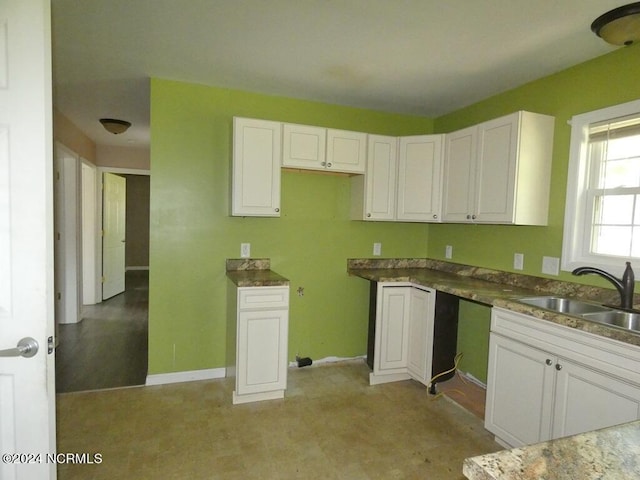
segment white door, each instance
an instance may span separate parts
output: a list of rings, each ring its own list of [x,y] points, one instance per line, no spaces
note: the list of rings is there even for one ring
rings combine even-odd
[[[395,208],[397,161],[397,137],[374,135],[368,135],[367,157],[366,194],[365,215],[367,220],[395,220]]]
[[[407,363],[408,373],[416,380],[428,386],[430,380],[432,375],[432,363],[434,324],[435,292],[416,288],[411,288],[410,318],[408,336],[408,359]]]
[[[640,388],[625,381],[614,377],[606,373],[595,371],[564,359],[559,359],[554,367],[557,371],[555,395],[553,429],[553,438],[557,438],[589,431],[633,421],[640,419]]]
[[[443,220],[454,222],[468,222],[473,220],[472,216],[475,200],[475,167],[476,155],[477,127],[473,126],[446,135],[446,148],[443,177]]]
[[[441,202],[441,191],[442,145],[443,135],[426,135],[422,136],[400,137],[398,171],[398,205],[397,220],[403,220],[421,222],[436,222],[440,220]]]
[[[102,299],[107,299],[125,291],[125,266],[126,226],[125,222],[126,208],[126,178],[105,172],[103,179],[103,285]]]
[[[377,362],[377,369],[374,373],[391,371],[406,372],[408,356],[408,340],[409,316],[411,300],[411,287],[383,287],[382,292],[382,309],[380,327],[380,339],[376,354]]]
[[[14,357],[0,357],[0,452],[10,455],[0,465],[0,479],[56,479],[55,464],[46,461],[46,454],[55,452],[55,414],[54,355],[48,352],[48,339],[54,336],[53,227],[53,154],[52,130],[50,1],[46,0],[2,0],[0,6],[0,349],[14,348],[22,338],[31,337],[38,343],[38,351],[32,358]],[[18,453],[33,454],[30,458],[10,456]]]
[[[485,420],[485,428],[513,447],[531,444],[550,439],[553,401],[553,387],[555,379],[555,357],[546,352],[492,333],[490,337]]]

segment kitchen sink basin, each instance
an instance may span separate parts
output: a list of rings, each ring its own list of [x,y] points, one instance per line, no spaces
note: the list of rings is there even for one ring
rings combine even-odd
[[[557,312],[581,317],[590,321],[628,330],[640,332],[640,312],[629,312],[579,300],[553,296],[542,296],[538,297],[531,297],[519,298],[519,302],[540,308]]]
[[[629,330],[640,331],[640,314],[616,310],[608,310],[610,311],[597,312],[582,314],[581,316],[586,319],[593,321],[623,328]]]
[[[580,315],[593,312],[607,312],[611,311],[607,307],[578,300],[552,296],[542,296],[540,297],[530,297],[519,299],[520,302],[537,307],[562,313],[566,313],[576,315]]]

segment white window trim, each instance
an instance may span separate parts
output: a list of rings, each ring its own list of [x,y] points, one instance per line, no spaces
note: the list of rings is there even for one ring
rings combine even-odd
[[[587,217],[588,206],[584,189],[587,172],[588,137],[589,125],[607,120],[640,113],[640,99],[622,104],[573,116],[570,122],[572,127],[566,197],[561,269],[565,271],[571,271],[578,267],[587,265],[603,269],[615,275],[622,276],[627,258],[621,257],[607,257],[589,254],[589,227]]]

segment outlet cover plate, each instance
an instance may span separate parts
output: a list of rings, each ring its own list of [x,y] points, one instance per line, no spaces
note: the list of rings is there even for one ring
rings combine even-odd
[[[380,256],[381,254],[381,243],[374,243],[373,246],[373,255],[376,256]]]
[[[523,270],[524,264],[524,254],[520,253],[514,253],[513,268],[516,270]]]
[[[251,256],[250,249],[250,243],[241,243],[241,247],[240,252],[241,258],[248,258]]]
[[[543,256],[542,263],[542,273],[556,276],[559,275],[559,271],[560,259],[557,257],[551,257]]]
[[[445,258],[448,259],[452,259],[452,248],[454,248],[450,245],[446,245],[445,250]]]

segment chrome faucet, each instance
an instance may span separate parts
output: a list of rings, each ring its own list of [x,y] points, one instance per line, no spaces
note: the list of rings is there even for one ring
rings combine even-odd
[[[635,282],[634,275],[630,262],[626,262],[626,267],[622,279],[618,279],[611,274],[600,269],[588,266],[576,268],[571,272],[575,275],[582,275],[591,273],[599,275],[613,283],[620,295],[620,306],[625,309],[633,309],[633,299]]]

